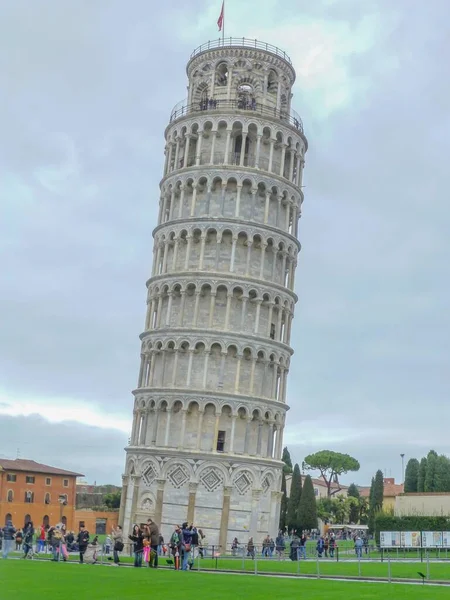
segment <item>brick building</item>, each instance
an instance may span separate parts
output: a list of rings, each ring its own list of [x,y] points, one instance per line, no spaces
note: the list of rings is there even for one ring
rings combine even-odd
[[[32,460],[20,459],[12,460],[0,459],[0,524],[2,525],[10,518],[16,527],[23,527],[25,523],[30,520],[36,525],[45,524],[55,524],[61,521],[65,523],[69,529],[74,529],[79,525],[75,522],[76,480],[81,474],[38,463]]]

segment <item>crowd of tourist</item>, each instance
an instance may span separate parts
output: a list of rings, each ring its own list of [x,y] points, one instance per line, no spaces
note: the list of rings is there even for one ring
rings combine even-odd
[[[193,568],[195,558],[206,558],[208,547],[206,537],[202,530],[186,522],[181,525],[176,525],[167,546],[156,523],[150,518],[146,524],[133,525],[131,534],[125,538],[121,526],[114,527],[102,545],[96,534],[93,538],[83,525],[77,534],[67,530],[63,522],[52,526],[42,525],[35,529],[32,522],[27,522],[23,529],[16,529],[10,520],[0,531],[0,540],[4,560],[14,550],[22,552],[22,558],[32,558],[35,553],[51,552],[53,561],[66,561],[70,553],[77,553],[81,564],[97,562],[101,551],[115,567],[120,565],[120,557],[127,543],[132,552],[135,567],[146,566],[157,569],[159,556],[166,556],[166,564],[173,565],[175,569],[188,570]],[[323,536],[318,532],[297,531],[285,532],[280,530],[275,540],[267,534],[257,550],[252,536],[242,545],[236,536],[231,543],[231,552],[233,556],[241,555],[254,559],[259,549],[263,558],[272,558],[276,556],[280,561],[288,558],[293,561],[307,558],[307,543],[310,539],[315,543],[309,547],[318,558],[334,558],[338,540],[349,539],[332,531]],[[349,536],[353,541],[357,557],[361,557],[363,552],[368,553],[369,542],[367,536],[361,532],[355,532]]]

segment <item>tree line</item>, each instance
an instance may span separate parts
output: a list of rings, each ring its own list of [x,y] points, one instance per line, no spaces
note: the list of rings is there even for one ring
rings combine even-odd
[[[327,490],[327,498],[322,498],[317,503],[312,479],[310,475],[306,475],[303,482],[299,464],[292,465],[292,461],[288,449],[284,447],[282,459],[284,463],[282,478],[282,495],[280,519],[280,530],[295,530],[299,531],[316,529],[318,525],[318,517],[327,522],[333,518],[334,521],[344,522],[346,518],[353,518],[358,523],[365,508],[365,500],[361,499],[358,488],[354,484],[349,491],[349,499],[342,496],[335,496],[341,489],[339,482],[339,476],[348,472],[359,470],[359,462],[351,456],[327,450],[317,452],[306,457],[302,464],[303,471],[319,471]],[[289,499],[287,493],[286,475],[292,475]]]
[[[412,458],[408,461],[405,472],[404,491],[408,493],[421,492],[450,492],[450,459],[444,455],[438,455],[436,451],[430,450],[427,456],[422,458],[420,461],[416,458]]]

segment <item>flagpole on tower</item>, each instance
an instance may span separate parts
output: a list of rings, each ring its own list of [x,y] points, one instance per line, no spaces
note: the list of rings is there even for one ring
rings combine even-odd
[[[219,29],[222,33],[222,45],[224,45],[224,27],[225,7],[225,0],[223,0],[221,10],[217,23]]]

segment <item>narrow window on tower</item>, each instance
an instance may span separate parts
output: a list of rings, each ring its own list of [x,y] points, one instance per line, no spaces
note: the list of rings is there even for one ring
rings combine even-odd
[[[219,429],[218,433],[217,442],[217,446],[216,448],[218,452],[224,452],[225,446],[225,438],[226,432],[224,431],[220,431]]]
[[[275,324],[273,323],[271,323],[270,332],[270,337],[271,339],[275,339]]]

